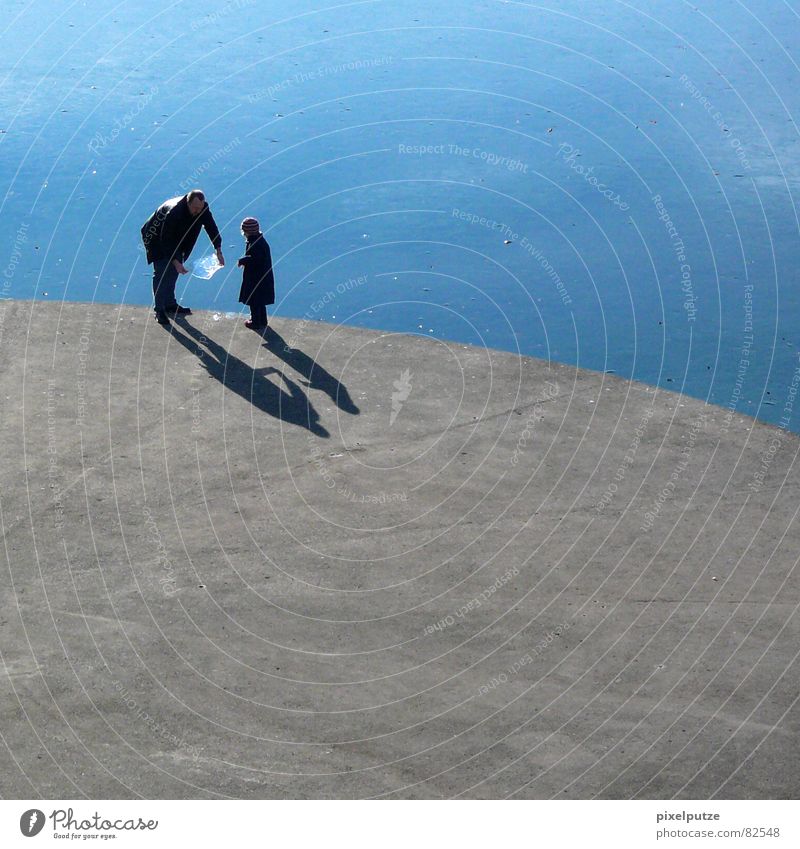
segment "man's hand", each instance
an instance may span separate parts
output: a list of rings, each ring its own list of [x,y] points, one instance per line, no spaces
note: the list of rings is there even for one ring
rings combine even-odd
[[[180,260],[173,260],[173,264],[175,268],[179,274],[187,274],[188,271]]]
[[[225,262],[224,257],[220,248],[216,252],[217,259],[220,266],[225,266]]]

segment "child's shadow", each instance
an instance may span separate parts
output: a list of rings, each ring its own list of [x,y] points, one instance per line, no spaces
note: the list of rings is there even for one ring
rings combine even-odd
[[[254,369],[228,352],[217,343],[188,323],[184,318],[173,325],[172,338],[200,359],[209,374],[229,389],[248,401],[258,409],[282,421],[306,428],[319,437],[328,438],[330,433],[319,423],[319,415],[299,385],[277,370],[271,367]],[[266,379],[266,374],[279,374],[288,388],[288,392]],[[176,332],[177,326],[181,328],[187,335]]]
[[[264,333],[265,343],[267,349],[304,377],[309,388],[324,391],[338,407],[343,411],[356,416],[360,411],[357,405],[352,400],[346,387],[318,363],[301,350],[288,346],[282,336],[273,329],[270,325]]]

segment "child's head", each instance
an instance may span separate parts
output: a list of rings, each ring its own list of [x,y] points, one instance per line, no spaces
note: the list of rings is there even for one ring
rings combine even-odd
[[[246,217],[241,224],[241,229],[244,235],[248,239],[255,239],[260,233],[260,226],[258,220],[252,217]]]

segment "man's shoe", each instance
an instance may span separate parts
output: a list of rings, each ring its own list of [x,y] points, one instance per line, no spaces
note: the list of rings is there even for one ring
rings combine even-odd
[[[175,304],[174,306],[166,308],[166,313],[170,315],[188,315],[192,313],[190,308]]]
[[[266,329],[267,325],[265,324],[258,324],[250,320],[245,320],[244,325],[249,329],[259,331]]]
[[[157,310],[155,313],[155,319],[159,324],[169,326],[170,322],[166,311],[161,310]]]

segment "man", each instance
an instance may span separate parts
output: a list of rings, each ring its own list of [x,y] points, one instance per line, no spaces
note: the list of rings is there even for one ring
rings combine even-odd
[[[188,194],[168,200],[159,207],[142,227],[141,232],[146,252],[148,264],[153,264],[153,288],[156,320],[163,325],[169,325],[169,315],[188,315],[191,310],[178,304],[175,297],[175,288],[178,276],[189,272],[184,265],[196,243],[201,227],[205,229],[215,249],[219,264],[224,267],[224,259],[221,249],[222,239],[203,192],[199,190],[192,190]]]

